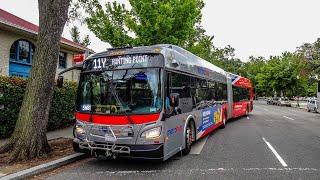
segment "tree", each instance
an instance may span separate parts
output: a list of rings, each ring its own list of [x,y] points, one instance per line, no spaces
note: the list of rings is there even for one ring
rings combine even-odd
[[[82,40],[81,41],[79,29],[77,26],[73,26],[70,31],[70,34],[73,41],[74,42],[78,43],[86,47],[90,45],[91,43],[89,36],[90,35],[86,35],[84,39]]]
[[[95,5],[88,10],[89,16],[86,20],[86,22],[90,30],[101,40],[107,42],[116,47],[131,45],[135,46],[142,45],[148,45],[166,43],[178,45],[186,48],[194,38],[196,35],[197,27],[200,27],[201,15],[201,9],[203,8],[204,4],[202,0],[190,0],[186,1],[176,0],[167,1],[157,0],[152,1],[148,0],[129,0],[131,6],[130,10],[126,8],[124,4],[120,4],[115,1],[106,3],[104,9],[99,3],[95,3]]]
[[[70,34],[73,42],[80,43],[80,34],[79,30],[77,26],[73,26],[70,31]]]
[[[266,65],[266,59],[263,57],[256,57],[250,56],[248,62],[244,63],[242,67],[237,71],[240,72],[242,76],[246,77],[252,81],[254,93],[255,95],[259,95],[263,93],[265,94],[264,89],[260,87],[257,86],[257,81],[258,76],[257,75],[262,72],[262,68]]]
[[[297,95],[305,95],[307,91],[307,80],[309,75],[305,68],[306,66],[305,60],[303,58],[300,54],[286,52],[279,56],[273,56],[267,61],[249,61],[250,68],[253,68],[257,65],[256,70],[257,74],[255,79],[253,79],[254,85],[257,92],[264,95],[271,96],[275,93],[278,95],[290,96]],[[252,65],[254,62],[256,65]],[[250,73],[250,70],[246,71]],[[247,76],[251,76],[248,73]],[[252,72],[253,74],[256,72]]]
[[[49,112],[53,91],[59,48],[60,50],[60,40],[63,29],[68,17],[68,9],[70,4],[70,0],[38,0],[39,16],[39,31],[36,44],[37,46],[32,64],[31,77],[28,83],[14,132],[7,144],[1,147],[0,152],[11,152],[11,161],[16,161],[29,159],[40,156],[49,152],[50,148],[46,136],[46,131]]]
[[[182,47],[188,50],[202,58],[214,64],[236,74],[238,69],[243,65],[240,59],[234,58],[234,53],[235,49],[230,46],[223,48],[218,48],[213,45],[213,36],[209,36],[205,34],[205,30],[201,26],[201,10],[204,6],[203,0],[190,0],[186,1],[176,0],[167,1],[157,0],[153,1],[147,0],[129,0],[132,9],[128,9],[124,4],[120,4],[116,2],[107,2],[104,7],[98,2],[92,3],[90,7],[85,10],[90,15],[85,21],[92,32],[101,40],[109,43],[113,46],[118,47],[130,45],[135,46],[159,44],[174,44]]]
[[[86,35],[84,39],[82,40],[81,44],[86,47],[88,47],[91,43],[91,39],[90,41],[89,35]]]
[[[307,63],[307,67],[309,71],[310,70],[312,75],[318,74],[319,76],[320,72],[320,38],[319,38],[313,43],[306,43],[297,48],[297,53],[303,55]]]

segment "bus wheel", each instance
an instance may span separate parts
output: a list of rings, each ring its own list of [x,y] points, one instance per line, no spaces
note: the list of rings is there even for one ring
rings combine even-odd
[[[185,142],[186,146],[185,147],[182,151],[183,156],[184,155],[188,155],[190,153],[193,140],[194,128],[193,130],[192,122],[189,122],[186,129],[185,134]]]
[[[223,124],[219,127],[222,129],[224,129],[226,126],[226,117],[227,117],[225,113],[222,120],[223,122]]]
[[[245,116],[249,116],[249,110],[248,106],[247,106],[245,114]]]

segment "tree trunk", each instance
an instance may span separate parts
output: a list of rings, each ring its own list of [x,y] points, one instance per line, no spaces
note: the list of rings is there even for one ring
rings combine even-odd
[[[39,14],[39,31],[37,39],[36,48],[32,64],[31,77],[29,80],[16,124],[14,132],[7,144],[0,149],[0,152],[10,151],[12,161],[19,161],[41,156],[47,154],[50,150],[46,135],[47,124],[52,97],[59,51],[60,47],[60,40],[63,29],[68,17],[68,9],[70,4],[70,0],[38,0]]]

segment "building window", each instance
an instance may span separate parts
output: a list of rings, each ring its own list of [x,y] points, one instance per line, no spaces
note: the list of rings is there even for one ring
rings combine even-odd
[[[29,42],[25,41],[19,41],[19,52],[18,50],[19,54],[19,61],[26,62],[26,63],[30,63],[31,62],[30,58],[31,59],[30,53],[31,51]]]
[[[10,59],[15,60],[16,58],[16,52],[17,54],[16,49],[16,43],[12,44],[12,45],[10,49]]]
[[[19,40],[15,42],[14,42],[11,47],[10,50],[10,59],[11,61],[15,61],[27,64],[31,64],[32,62],[33,54],[34,50],[34,46],[31,42],[24,40]]]
[[[59,65],[58,63],[59,68],[63,68],[63,69],[67,67],[67,54],[63,52],[59,52]]]
[[[12,76],[25,77],[29,77],[29,73],[30,73],[33,56],[34,50],[35,52],[35,46],[30,42],[26,40],[17,40],[11,45],[9,59],[10,64],[9,65],[9,75]]]

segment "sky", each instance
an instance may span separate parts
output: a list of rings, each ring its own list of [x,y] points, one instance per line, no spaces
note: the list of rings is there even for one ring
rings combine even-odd
[[[214,35],[214,45],[218,47],[223,47],[230,45],[235,48],[235,56],[246,62],[249,56],[262,56],[268,58],[270,56],[281,55],[282,52],[287,51],[294,52],[298,46],[308,42],[312,44],[320,35],[320,13],[319,9],[320,5],[320,0],[205,0],[205,6],[202,12],[202,25],[208,35]],[[38,25],[38,13],[37,0],[0,0],[0,8],[5,10],[33,23]],[[87,34],[90,36],[91,42],[90,48],[97,52],[104,50],[110,46],[106,43],[99,40],[85,25],[81,25],[80,30],[82,37]],[[69,24],[64,28],[63,36],[71,40],[69,31],[73,24]],[[125,2],[125,0],[121,0],[118,2]]]

